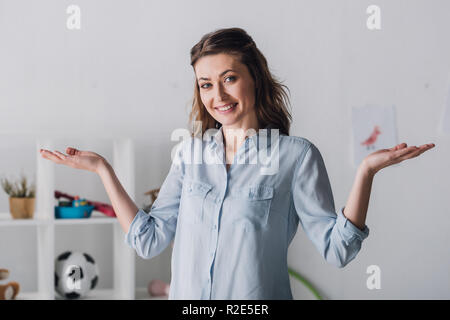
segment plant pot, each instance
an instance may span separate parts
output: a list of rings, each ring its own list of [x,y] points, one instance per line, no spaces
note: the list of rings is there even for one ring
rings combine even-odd
[[[11,197],[9,198],[10,206],[10,211],[13,218],[14,219],[29,219],[33,218],[35,202],[35,198],[21,198]]]

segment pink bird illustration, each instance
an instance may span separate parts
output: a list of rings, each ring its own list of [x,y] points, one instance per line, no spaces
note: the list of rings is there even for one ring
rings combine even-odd
[[[373,130],[371,134],[365,141],[361,142],[361,145],[365,145],[367,148],[368,149],[374,149],[375,147],[374,145],[377,140],[378,135],[382,133],[381,132],[378,125],[376,125]]]

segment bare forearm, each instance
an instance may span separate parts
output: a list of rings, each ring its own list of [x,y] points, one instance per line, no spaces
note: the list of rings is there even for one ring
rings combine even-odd
[[[355,179],[348,199],[345,207],[344,212],[345,217],[353,223],[357,227],[361,230],[364,228],[369,203],[371,188],[373,180],[374,174],[369,171],[363,162],[359,167],[357,171]]]
[[[110,164],[105,161],[103,165],[97,171],[102,181],[110,200],[117,217],[124,231],[128,232],[129,228],[139,209],[133,201],[129,196],[121,184],[116,175],[113,169]]]

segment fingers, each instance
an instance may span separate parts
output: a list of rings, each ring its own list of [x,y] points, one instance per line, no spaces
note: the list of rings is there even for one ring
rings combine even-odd
[[[416,157],[428,150],[436,146],[432,143],[429,144],[424,144],[419,147],[413,146],[405,149],[409,149],[407,150],[398,155],[398,157],[397,161],[400,162],[404,160]]]
[[[54,153],[62,160],[66,160],[67,156],[60,152],[55,150]]]
[[[80,151],[75,148],[69,147],[67,148],[66,149],[66,153],[69,155],[74,155],[80,152]]]
[[[40,152],[41,156],[46,159],[59,163],[61,161],[60,158],[55,155],[50,151],[49,150],[41,149]]]
[[[394,154],[394,157],[397,158],[401,157],[413,151],[417,150],[417,147],[415,146],[409,146],[411,147],[406,147],[399,149],[396,150]]]
[[[407,144],[406,143],[403,143],[399,144],[389,149],[389,150],[394,151],[405,148],[406,146],[407,148]]]
[[[426,151],[435,147],[435,144],[433,143],[429,143],[431,144],[425,144],[418,147],[416,147],[419,152],[420,150],[420,153],[418,154],[420,154]]]
[[[51,151],[43,149],[40,149],[40,153],[43,158],[47,159],[59,164],[63,163],[67,160],[67,156],[58,151],[51,152]]]
[[[396,146],[397,151],[398,149],[402,149],[408,146],[407,145],[406,143],[402,143]]]
[[[417,152],[418,152],[417,156],[425,152],[426,151],[431,149],[435,147],[435,144],[431,143],[429,144],[425,144],[419,147]]]

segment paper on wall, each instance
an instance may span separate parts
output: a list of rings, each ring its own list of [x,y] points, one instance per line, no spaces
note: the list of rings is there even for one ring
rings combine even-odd
[[[398,144],[397,139],[397,134],[395,114],[395,106],[382,107],[370,105],[367,105],[363,107],[353,107],[352,112],[353,144],[353,162],[356,167],[360,165],[360,164],[367,155],[381,149],[391,148]]]

